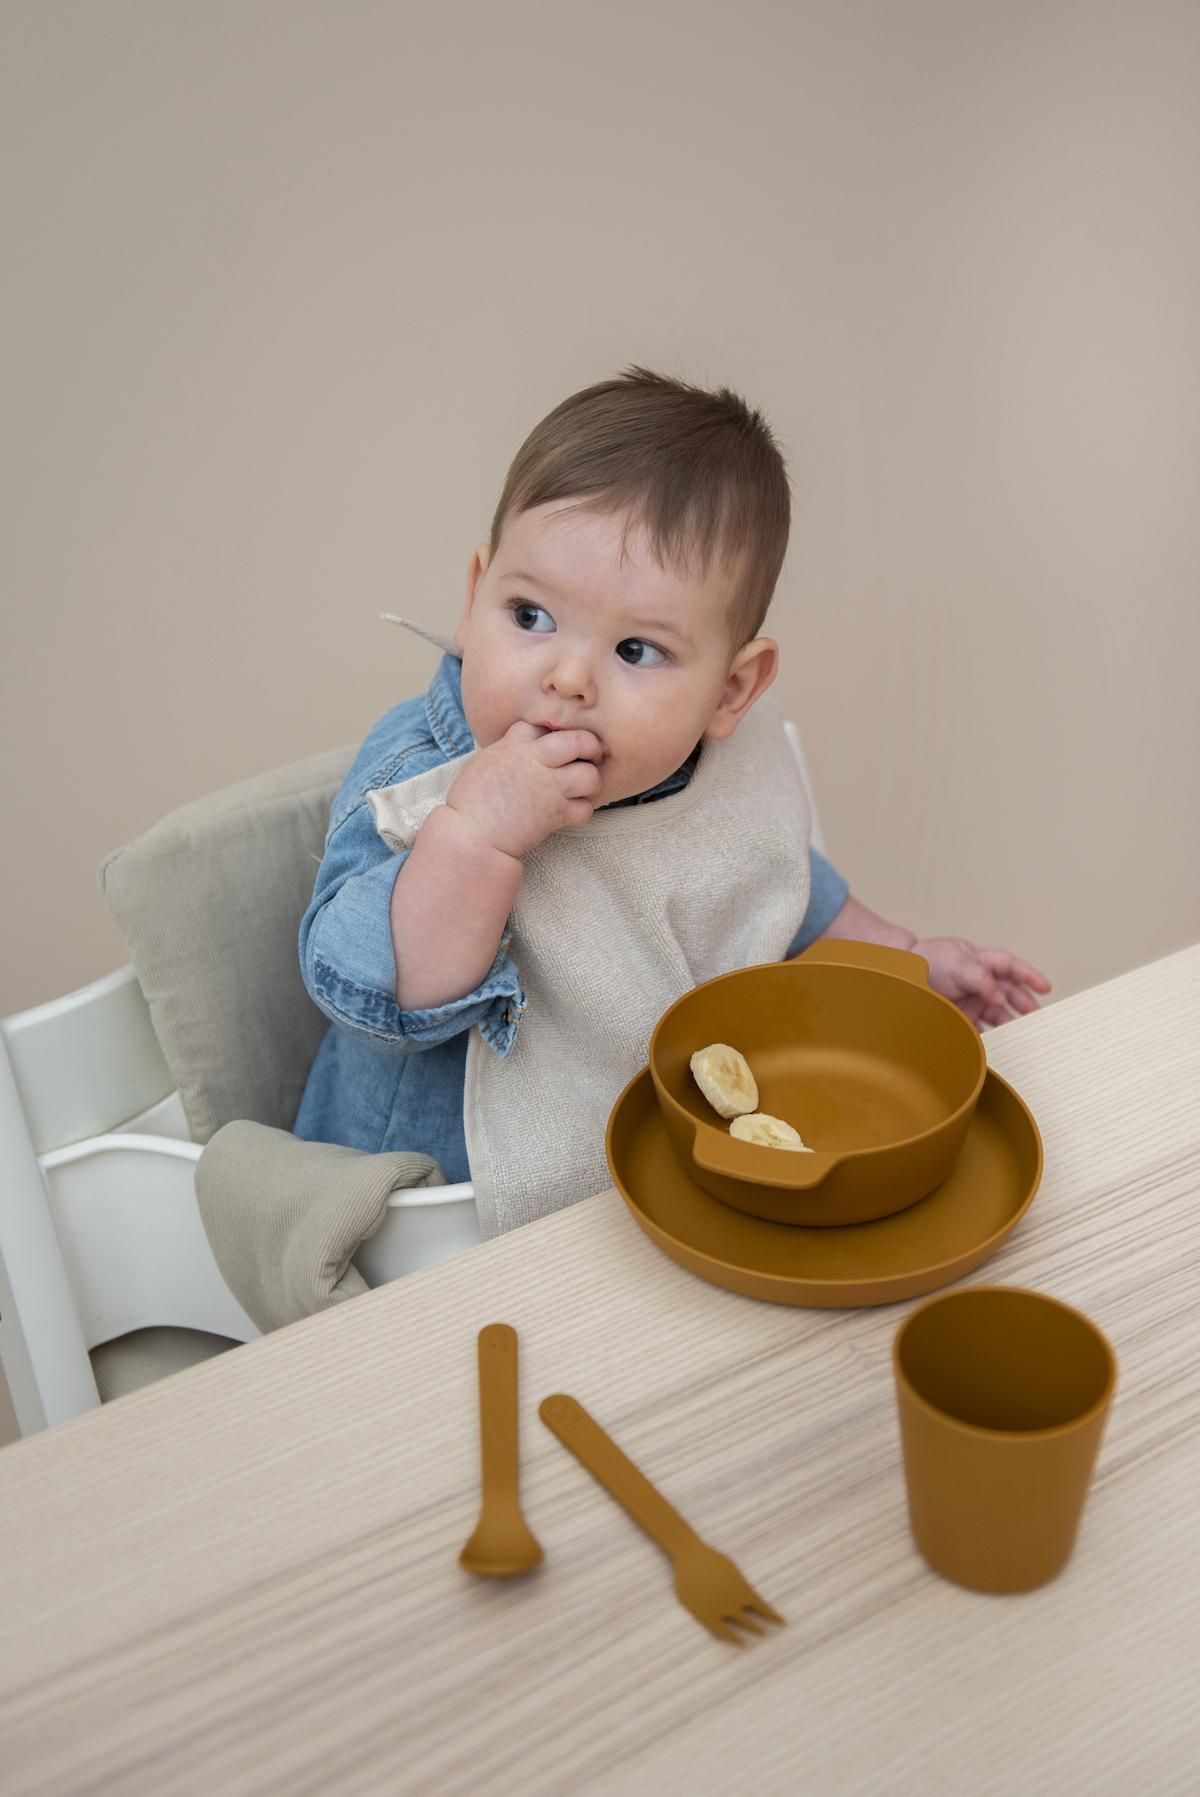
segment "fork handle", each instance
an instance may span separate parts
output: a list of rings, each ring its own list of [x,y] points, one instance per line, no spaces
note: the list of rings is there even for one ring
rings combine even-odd
[[[538,1409],[542,1421],[673,1560],[687,1547],[701,1544],[694,1531],[630,1460],[588,1412],[576,1400],[562,1393],[545,1398]]]

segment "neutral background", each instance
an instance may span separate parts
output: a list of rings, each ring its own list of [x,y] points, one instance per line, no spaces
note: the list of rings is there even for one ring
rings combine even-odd
[[[861,899],[907,927],[1016,948],[1051,975],[1056,999],[1200,937],[1196,811],[1200,418],[1200,9],[1190,4],[728,3],[460,4],[8,0],[0,17],[4,278],[5,905],[0,1013],[49,1000],[127,959],[97,888],[98,860],[189,797],[360,737],[391,703],[426,686],[437,654],[376,617],[393,609],[451,631],[508,462],[531,426],[563,396],[636,360],[703,383],[732,385],[765,410],[787,450],[796,494],[792,546],[767,628],[784,648],[775,696],[801,726],[832,855]]]

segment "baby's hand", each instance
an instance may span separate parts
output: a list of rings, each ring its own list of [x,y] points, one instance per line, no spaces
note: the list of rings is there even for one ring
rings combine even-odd
[[[596,763],[603,759],[603,747],[595,733],[580,729],[553,731],[518,719],[501,739],[476,753],[456,779],[444,804],[461,815],[498,850],[519,859],[551,833],[562,826],[581,826],[589,821],[602,780]]]
[[[914,942],[910,951],[925,958],[929,967],[929,983],[935,991],[954,1002],[976,1026],[995,1026],[1010,1020],[1010,1011],[1028,1013],[1040,1008],[1031,988],[1047,993],[1052,985],[1047,977],[1006,950],[997,948],[980,949],[962,938],[937,938]]]

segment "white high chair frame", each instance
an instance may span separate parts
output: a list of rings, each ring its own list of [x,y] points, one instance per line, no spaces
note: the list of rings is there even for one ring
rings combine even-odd
[[[202,1146],[189,1141],[184,1114],[132,965],[125,966],[68,995],[0,1020],[0,1359],[22,1437],[95,1407],[101,1402],[88,1354],[98,1345],[154,1325],[199,1330],[245,1343],[260,1333],[223,1282],[202,1225],[193,1182]],[[380,1284],[463,1251],[481,1240],[470,1181],[391,1194],[385,1223],[355,1255],[355,1264],[369,1285]],[[784,726],[808,795],[814,847],[825,852],[799,733],[788,721]]]

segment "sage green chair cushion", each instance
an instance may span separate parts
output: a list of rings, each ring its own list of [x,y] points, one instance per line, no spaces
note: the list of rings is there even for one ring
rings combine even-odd
[[[345,747],[252,779],[179,807],[131,843],[107,855],[98,869],[103,892],[123,934],[165,1059],[179,1090],[191,1138],[202,1145],[227,1122],[242,1118],[290,1131],[313,1059],[330,1022],[310,999],[300,976],[298,926],[311,897],[333,801],[356,751]]]

